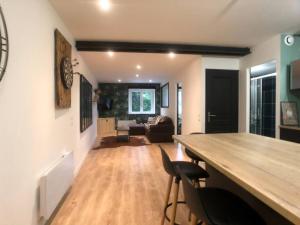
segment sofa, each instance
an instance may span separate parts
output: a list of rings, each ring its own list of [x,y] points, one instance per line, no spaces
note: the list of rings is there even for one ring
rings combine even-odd
[[[172,119],[166,116],[158,116],[154,118],[153,117],[152,121],[147,121],[149,122],[145,124],[145,134],[150,142],[154,143],[167,142],[173,142],[173,138],[172,137],[174,134],[174,125]]]

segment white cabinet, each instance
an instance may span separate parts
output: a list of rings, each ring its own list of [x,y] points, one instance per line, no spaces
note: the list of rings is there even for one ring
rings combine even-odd
[[[110,117],[106,118],[98,118],[97,127],[97,133],[99,137],[115,135],[115,118],[113,117]]]

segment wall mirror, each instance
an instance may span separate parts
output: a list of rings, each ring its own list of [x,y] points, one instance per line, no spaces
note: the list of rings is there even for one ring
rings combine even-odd
[[[167,83],[161,87],[161,107],[164,108],[169,108],[169,83]]]
[[[80,130],[81,132],[85,131],[88,127],[92,125],[93,120],[92,109],[92,98],[93,88],[92,86],[86,78],[82,75],[80,75]]]

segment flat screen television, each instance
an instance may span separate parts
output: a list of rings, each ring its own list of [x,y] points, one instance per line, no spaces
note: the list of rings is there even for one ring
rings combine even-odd
[[[105,97],[100,97],[100,109],[103,111],[107,111],[112,110],[113,102],[113,100],[109,98]]]
[[[292,62],[290,68],[290,89],[293,90],[299,90],[300,88],[300,60],[295,60],[297,61]]]

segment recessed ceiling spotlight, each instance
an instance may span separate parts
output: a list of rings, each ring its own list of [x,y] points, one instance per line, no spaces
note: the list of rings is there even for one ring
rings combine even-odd
[[[139,74],[136,74],[137,79],[139,76]]]
[[[152,80],[150,78],[149,82],[152,83]]]
[[[169,52],[169,54],[168,54],[171,59],[172,57],[172,59],[176,57],[176,54],[173,52]]]
[[[108,0],[99,0],[99,5],[101,9],[101,10],[105,11],[109,11],[111,8],[111,2]]]
[[[117,81],[120,83],[123,81],[120,79]]]
[[[113,57],[114,56],[114,52],[110,50],[108,51],[107,52],[107,53],[109,57]]]
[[[142,66],[138,64],[136,67],[139,71],[140,70],[142,69]]]

